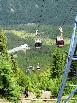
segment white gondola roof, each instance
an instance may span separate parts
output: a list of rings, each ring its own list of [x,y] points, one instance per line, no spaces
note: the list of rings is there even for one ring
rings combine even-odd
[[[37,39],[36,38],[35,43],[42,43],[41,39]]]
[[[57,40],[59,41],[64,40],[63,37],[59,36],[57,36]]]

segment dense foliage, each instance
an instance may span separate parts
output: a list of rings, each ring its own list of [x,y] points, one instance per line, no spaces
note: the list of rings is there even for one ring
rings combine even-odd
[[[0,28],[0,34],[1,32],[0,37],[0,54],[3,54],[1,53],[6,54],[7,50],[6,49],[6,38],[4,33]]]
[[[7,60],[6,57],[0,56],[1,60],[0,58],[0,89],[1,93],[0,91],[1,95],[2,95],[6,97],[11,100],[16,100],[20,97],[21,91],[20,93],[21,88],[20,87],[17,83],[16,78],[15,79],[14,74],[11,68],[12,67],[10,61]]]
[[[38,98],[41,94],[41,91],[44,90],[52,91],[51,92],[51,98],[52,96],[56,97],[58,94],[58,90],[60,85],[63,72],[66,59],[66,53],[60,48],[55,48],[53,51],[52,55],[51,59],[52,57],[51,65],[52,66],[42,70],[33,70],[35,71],[30,70],[29,79],[29,86],[28,84],[29,88],[28,86],[29,91],[31,91],[37,94],[36,95]]]
[[[35,0],[21,0],[23,1],[19,0],[10,0],[6,1],[4,0],[0,0],[0,15],[1,13],[0,20],[0,24],[18,24],[33,23],[42,23],[56,25],[62,25],[67,24],[65,25],[72,23],[72,22],[74,19],[75,13],[77,10],[76,6],[77,4],[77,0],[67,0],[69,1],[65,0],[39,0],[41,1]]]
[[[11,58],[8,53],[7,50],[6,45],[6,41],[4,32],[1,30],[0,33],[0,95],[1,95],[12,101],[17,101],[20,97],[22,93],[23,88],[27,87],[26,86],[26,82],[27,84],[26,80],[27,80],[25,77],[25,75],[22,70],[21,71],[17,64],[14,60],[13,56],[12,58]],[[23,75],[23,79],[22,77]]]
[[[62,76],[65,64],[66,58],[66,53],[60,48],[56,48],[53,53],[53,54],[52,58],[53,56],[51,69],[52,78],[57,78],[55,77],[60,78]]]

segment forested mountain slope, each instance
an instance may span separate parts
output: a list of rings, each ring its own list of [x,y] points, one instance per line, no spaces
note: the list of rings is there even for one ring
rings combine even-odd
[[[77,9],[77,0],[0,0],[0,24],[16,24],[31,23],[43,23],[55,25],[61,25],[68,24],[72,23],[72,22],[74,19]]]

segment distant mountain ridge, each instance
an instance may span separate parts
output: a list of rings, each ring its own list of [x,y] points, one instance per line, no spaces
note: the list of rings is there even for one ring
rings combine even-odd
[[[43,23],[47,24],[58,25],[71,24],[73,21],[75,17],[77,10],[77,0],[0,0],[0,22],[1,26],[2,24],[6,25],[13,24],[18,24],[33,23]]]

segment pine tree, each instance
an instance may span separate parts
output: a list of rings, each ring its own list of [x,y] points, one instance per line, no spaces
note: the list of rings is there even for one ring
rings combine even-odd
[[[0,53],[2,54],[3,53],[7,53],[6,44],[6,39],[4,31],[1,29],[0,30]]]
[[[13,55],[11,53],[11,57],[12,69],[16,78],[17,78],[17,83],[22,87],[25,89],[27,86],[28,88],[28,77],[23,71],[21,68],[19,68],[18,64]]]
[[[52,63],[51,72],[52,78],[54,78],[59,77],[57,78],[61,77],[61,76],[63,73],[65,63],[66,59],[66,53],[60,48],[56,48],[53,53],[52,56]]]
[[[5,97],[7,97],[7,99],[15,101],[18,100],[19,96],[20,98],[21,92],[21,88],[17,82],[17,78],[16,78],[14,73],[12,69],[12,64],[9,56],[7,52],[6,43],[6,37],[4,32],[2,31],[4,30],[0,30],[0,95],[1,95]]]

